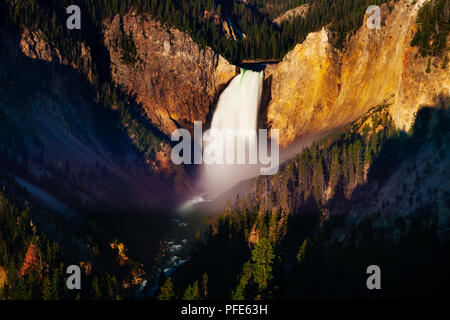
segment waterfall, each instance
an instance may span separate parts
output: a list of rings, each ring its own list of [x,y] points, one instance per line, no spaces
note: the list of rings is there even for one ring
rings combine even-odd
[[[258,110],[261,98],[263,81],[263,72],[258,72],[242,69],[242,72],[233,79],[229,85],[223,92],[219,98],[218,104],[212,119],[211,128],[219,130],[232,129],[257,129]]]
[[[213,117],[211,125],[211,130],[217,130],[223,133],[223,137],[228,138],[231,129],[235,132],[250,132],[254,131],[255,136],[251,137],[240,134],[236,134],[236,139],[246,139],[247,146],[256,146],[256,136],[258,117],[258,111],[261,99],[264,75],[263,71],[259,72],[242,69],[241,73],[234,78],[220,96]],[[244,164],[204,164],[201,180],[201,183],[206,190],[214,196],[226,190],[241,181],[248,178],[258,175],[258,166],[249,164]],[[208,132],[204,133],[204,141],[209,141],[203,144],[207,149],[210,144],[217,145],[221,143],[220,138],[208,137]],[[223,147],[224,159],[227,157],[227,150]],[[235,157],[237,153],[236,148],[232,154]]]

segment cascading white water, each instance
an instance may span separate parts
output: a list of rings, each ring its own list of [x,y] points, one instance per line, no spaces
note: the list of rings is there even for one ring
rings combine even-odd
[[[211,129],[221,131],[225,137],[229,134],[229,130],[254,130],[255,138],[247,140],[248,145],[257,144],[256,135],[258,116],[258,111],[261,99],[263,84],[263,71],[259,72],[242,69],[241,73],[235,77],[221,95],[214,113],[211,125]],[[215,195],[226,190],[242,180],[258,175],[258,166],[246,164],[204,164],[201,180],[201,184],[210,194]],[[222,141],[211,139],[205,145],[222,143]],[[237,135],[237,139],[247,139]],[[208,140],[205,131],[204,140]],[[226,150],[224,149],[224,158],[226,158]]]
[[[219,99],[218,104],[212,119],[211,128],[219,130],[234,129],[257,129],[258,110],[261,98],[263,81],[263,72],[258,72],[242,69],[242,72],[234,78],[226,89],[224,90]]]

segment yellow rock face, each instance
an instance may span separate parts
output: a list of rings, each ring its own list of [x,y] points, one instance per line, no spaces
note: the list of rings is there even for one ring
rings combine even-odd
[[[266,69],[266,77],[272,77],[272,100],[268,108],[267,118],[273,129],[280,129],[280,144],[286,146],[297,137],[336,128],[354,120],[365,113],[372,107],[388,99],[391,104],[391,111],[397,127],[408,130],[414,118],[415,113],[422,105],[434,105],[439,94],[448,94],[450,86],[448,72],[440,67],[432,67],[431,73],[426,73],[428,58],[420,58],[417,54],[417,49],[409,47],[416,27],[415,22],[418,10],[424,1],[418,1],[414,4],[408,0],[400,0],[390,13],[386,5],[381,6],[383,26],[378,30],[369,30],[365,22],[342,51],[335,50],[329,42],[326,29],[310,34],[302,44],[298,44],[278,65],[271,66]]]
[[[325,118],[332,108],[339,92],[339,69],[338,56],[328,41],[327,31],[323,29],[319,32],[311,33],[303,43],[298,45],[289,53],[285,57],[281,63],[275,66],[269,66],[266,70],[267,77],[272,77],[272,100],[268,109],[268,121],[272,124],[272,128],[280,130],[280,143],[286,144],[294,140],[296,136],[307,131],[303,129],[310,128],[316,129],[324,124]]]

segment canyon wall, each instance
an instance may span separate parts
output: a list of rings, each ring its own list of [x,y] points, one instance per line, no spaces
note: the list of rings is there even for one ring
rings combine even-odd
[[[417,28],[416,19],[418,11],[425,1],[401,0],[381,5],[382,29],[368,30],[365,18],[363,24],[342,50],[335,49],[331,43],[329,31],[325,28],[309,34],[305,41],[289,52],[279,64],[268,66],[265,71],[266,83],[264,96],[269,101],[261,111],[265,115],[267,110],[267,125],[280,131],[280,144],[285,147],[299,137],[311,136],[337,128],[356,119],[376,105],[387,102],[396,124],[400,128],[408,130],[414,119],[415,112],[423,105],[435,105],[440,95],[448,95],[450,86],[447,68],[442,70],[440,60],[433,58],[431,68],[427,70],[428,58],[422,58],[415,47],[409,45]],[[169,135],[178,127],[191,129],[194,120],[206,122],[218,97],[227,84],[237,74],[237,69],[209,47],[202,48],[187,34],[173,28],[166,28],[158,22],[132,12],[103,21],[104,44],[109,53],[112,80],[128,95],[134,97],[149,120],[164,133]],[[81,43],[82,60],[79,66],[62,59],[58,48],[47,42],[39,31],[25,31],[22,36],[20,48],[27,57],[69,65],[92,78],[92,61],[90,49]],[[160,167],[169,167],[169,146],[155,156]]]
[[[111,71],[114,82],[119,85],[130,95],[134,96],[152,122],[164,133],[170,135],[176,127],[192,128],[193,121],[197,120],[205,122],[212,104],[225,86],[236,74],[236,68],[208,47],[202,49],[189,35],[173,28],[166,29],[161,24],[131,12],[122,16],[116,15],[113,20],[104,22],[104,30],[105,44],[109,50],[111,61]],[[124,51],[120,44],[121,39],[125,36],[131,38],[135,48],[134,60],[131,64],[124,61]]]
[[[386,102],[391,104],[390,109],[396,124],[399,128],[408,130],[413,122],[415,113],[422,105],[434,105],[440,94],[449,95],[450,80],[448,69],[441,69],[441,63],[431,67],[431,72],[426,73],[428,58],[421,58],[417,48],[410,46],[411,39],[417,29],[416,20],[418,10],[425,1],[400,0],[381,7],[382,19],[381,29],[369,30],[366,25],[366,16],[362,26],[345,46],[344,50],[335,50],[329,42],[327,29],[309,34],[306,40],[286,55],[281,63],[266,67],[266,78],[271,78],[272,99],[268,108],[267,121],[272,128],[280,130],[280,145],[287,145],[302,136],[339,127],[355,119],[365,113],[370,107]],[[389,6],[393,7],[391,12]]]
[[[20,177],[35,190],[39,190],[41,195],[46,192],[70,206],[109,208],[120,208],[134,205],[139,208],[159,205],[163,203],[173,203],[173,192],[183,194],[187,189],[180,183],[174,186],[172,181],[178,172],[167,177],[157,172],[150,166],[144,165],[140,155],[130,142],[129,137],[118,128],[112,117],[95,105],[91,84],[80,69],[87,64],[82,63],[77,65],[63,59],[58,48],[44,39],[39,31],[30,32],[26,30],[19,41],[0,28],[0,36],[3,44],[0,49],[0,112],[4,125],[0,130],[0,140],[6,141],[11,153],[19,159],[26,159],[29,173],[17,173],[17,168],[11,167],[12,173]],[[86,55],[79,61],[90,61],[90,50],[86,49]],[[43,191],[42,186],[48,188]]]
[[[38,30],[27,30],[22,33],[20,43],[20,48],[23,54],[33,59],[37,59],[69,66],[77,70],[86,75],[91,83],[93,79],[93,61],[90,47],[85,42],[80,42],[78,49],[81,54],[80,58],[77,62],[68,60],[67,58],[63,58],[61,51],[50,42],[46,38],[42,31]]]

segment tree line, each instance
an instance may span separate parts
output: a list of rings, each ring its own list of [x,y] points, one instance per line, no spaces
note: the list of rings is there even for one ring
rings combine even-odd
[[[82,269],[82,287],[86,290],[69,290],[66,285],[67,274],[66,269],[68,259],[61,254],[59,243],[49,239],[45,233],[40,232],[38,227],[31,218],[31,210],[28,204],[20,207],[10,201],[5,194],[0,193],[0,267],[6,270],[7,278],[0,290],[0,300],[34,300],[38,299],[47,300],[110,299],[120,299],[126,296],[125,291],[122,287],[123,276],[98,270],[95,266],[92,268],[92,262],[86,261],[82,264],[91,268]]]
[[[404,160],[413,157],[425,143],[431,143],[439,150],[438,159],[445,159],[445,147],[449,142],[449,109],[425,108],[419,111],[412,129],[406,133],[396,128],[385,105],[380,105],[342,131],[306,148],[294,159],[286,163],[274,177],[259,177],[254,180],[254,190],[245,198],[236,198],[222,215],[212,222],[204,237],[195,242],[190,261],[177,269],[170,279],[163,281],[159,298],[180,299],[185,295],[188,288],[206,276],[208,280],[208,297],[199,295],[200,299],[242,299],[362,297],[377,297],[369,294],[365,285],[365,268],[376,260],[388,270],[386,277],[391,284],[384,292],[390,297],[424,295],[423,289],[406,290],[408,283],[418,283],[417,288],[445,288],[440,281],[450,263],[448,256],[443,253],[450,247],[450,233],[442,233],[439,237],[437,230],[439,211],[450,210],[449,193],[440,195],[445,203],[444,207],[438,208],[436,195],[430,189],[428,199],[410,199],[419,205],[404,217],[390,216],[390,205],[383,203],[379,211],[365,216],[364,197],[374,197],[373,190],[363,188],[369,182],[383,185]],[[361,219],[347,217],[354,204],[359,204]],[[421,257],[430,262],[412,268]]]

